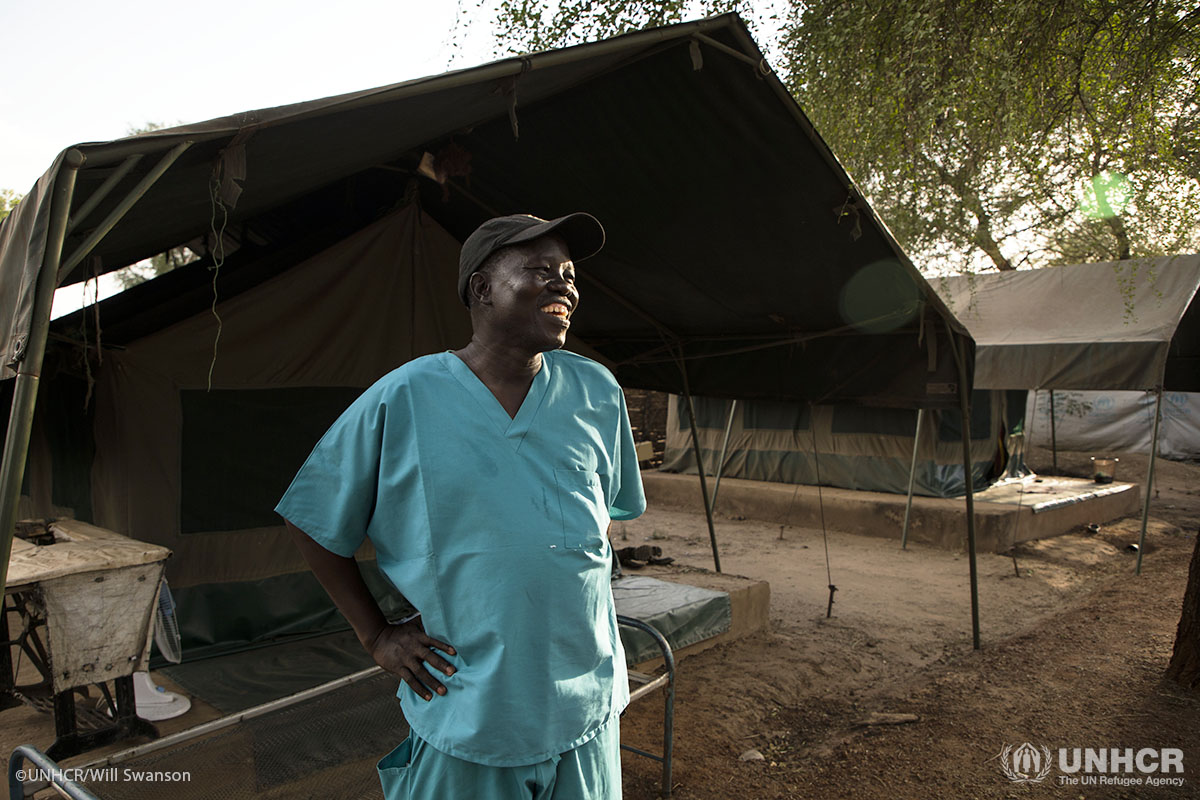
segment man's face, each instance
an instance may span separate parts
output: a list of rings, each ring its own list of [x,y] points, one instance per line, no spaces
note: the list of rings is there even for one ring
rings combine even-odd
[[[579,294],[575,285],[575,269],[564,240],[555,234],[512,247],[488,272],[492,316],[505,339],[512,342],[526,342],[533,353],[560,348],[564,345],[571,318],[578,304]]]

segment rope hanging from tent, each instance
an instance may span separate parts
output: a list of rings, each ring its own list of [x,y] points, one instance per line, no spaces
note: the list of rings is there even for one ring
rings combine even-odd
[[[831,618],[834,595],[838,588],[832,583],[831,566],[831,560],[829,551],[827,529],[823,506],[823,496],[820,477],[819,460],[815,429],[815,406],[809,402],[809,425],[811,434],[818,498],[818,503],[827,572],[827,586],[829,593],[826,618]],[[789,505],[788,511],[780,528],[779,537],[782,541],[785,527],[790,524],[800,483],[796,482]],[[793,436],[795,443],[799,447],[799,420],[793,430]]]
[[[102,334],[100,324],[99,297],[99,274],[100,260],[98,256],[92,255],[88,260],[89,274],[84,284],[83,300],[85,308],[89,286],[92,288],[92,306],[94,313],[94,322],[96,330],[96,348],[98,365],[102,365]],[[89,407],[95,384],[95,378],[91,370],[87,326],[87,317],[85,312],[81,317],[82,346],[86,387],[86,391],[83,405],[85,413]]]
[[[810,403],[810,432],[812,437],[814,464],[816,475],[819,508],[827,571],[827,577],[829,594],[827,608],[827,618],[831,617],[834,595],[838,589],[832,582],[831,567],[826,523],[823,506],[823,498],[819,465],[819,456],[815,428],[815,416],[813,407]]]
[[[219,196],[222,180],[222,163],[220,159],[215,163],[209,184],[210,206],[210,229],[212,236],[210,251],[213,262],[208,268],[212,273],[212,295],[211,312],[217,323],[217,328],[213,343],[213,350],[207,377],[207,391],[211,392],[214,371],[217,359],[218,348],[223,328],[223,322],[217,307],[219,301],[218,282],[220,270],[225,260],[224,237],[228,219],[228,208]],[[218,230],[217,221],[218,211],[222,217]]]

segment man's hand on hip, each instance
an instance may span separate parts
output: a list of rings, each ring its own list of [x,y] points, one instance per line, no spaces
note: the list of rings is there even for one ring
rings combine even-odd
[[[383,627],[368,648],[370,654],[378,665],[401,678],[420,696],[427,701],[432,699],[432,691],[444,696],[446,689],[426,668],[426,664],[448,676],[454,674],[456,668],[435,652],[435,648],[451,655],[456,655],[454,648],[449,644],[433,639],[426,634],[419,617],[399,624],[389,624]]]

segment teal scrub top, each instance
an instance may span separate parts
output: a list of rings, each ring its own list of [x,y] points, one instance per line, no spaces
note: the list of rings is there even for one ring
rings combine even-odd
[[[366,536],[374,544],[380,569],[421,613],[426,633],[456,648],[454,676],[436,675],[448,692],[425,702],[402,681],[398,694],[412,729],[436,749],[469,761],[498,767],[537,763],[585,743],[628,704],[628,683],[610,585],[611,551],[606,534],[610,519],[633,519],[645,510],[645,500],[623,394],[607,368],[576,353],[549,351],[514,419],[463,361],[449,351],[416,359],[383,377],[350,406],[321,439],[275,510],[331,552],[351,557]]]

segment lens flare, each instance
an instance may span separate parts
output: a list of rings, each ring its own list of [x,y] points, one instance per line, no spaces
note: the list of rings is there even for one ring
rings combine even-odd
[[[1086,216],[1093,219],[1107,219],[1123,214],[1132,194],[1130,182],[1123,173],[1104,171],[1094,176],[1084,185],[1079,205],[1081,212]]]
[[[913,277],[897,261],[883,260],[869,264],[858,271],[844,286],[841,293],[839,308],[843,320],[861,330],[872,333],[881,333],[896,329],[913,318],[919,307],[920,291]]]

